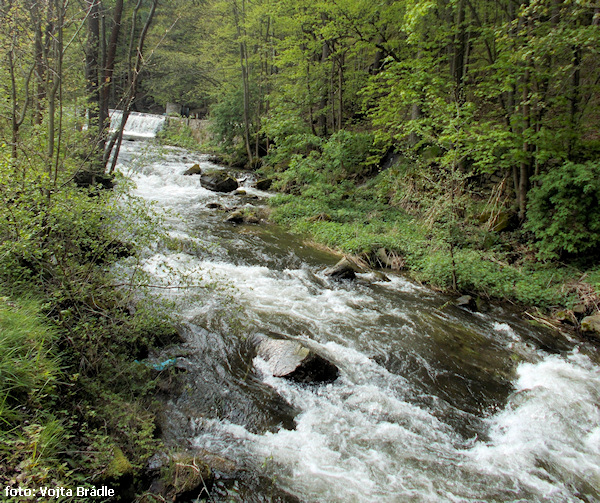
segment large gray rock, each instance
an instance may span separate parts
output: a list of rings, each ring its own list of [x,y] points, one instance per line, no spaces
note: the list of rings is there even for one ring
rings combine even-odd
[[[471,311],[477,311],[477,303],[476,299],[469,295],[464,295],[458,298],[457,298],[455,302],[457,306],[464,308]]]
[[[218,192],[232,192],[238,188],[238,182],[227,173],[223,171],[215,171],[211,172],[207,172],[202,174],[200,178],[201,186],[207,189]]]
[[[336,264],[332,267],[328,268],[324,271],[325,276],[331,277],[333,279],[354,279],[357,272],[362,272],[359,267],[348,259],[349,258],[344,257]]]
[[[258,341],[257,355],[266,361],[272,374],[277,377],[283,377],[301,383],[322,383],[333,382],[339,376],[339,371],[336,366],[296,340],[263,338]]]
[[[581,322],[581,328],[583,332],[587,333],[600,341],[600,313],[594,315],[585,317]]]

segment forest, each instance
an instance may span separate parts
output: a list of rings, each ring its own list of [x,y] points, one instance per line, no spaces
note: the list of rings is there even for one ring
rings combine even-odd
[[[268,220],[318,246],[343,253],[371,267],[391,268],[435,290],[515,306],[538,324],[598,340],[600,323],[600,4],[587,0],[0,0],[0,486],[96,487],[106,482],[120,489],[121,501],[165,501],[148,492],[147,460],[162,448],[155,422],[156,396],[170,376],[138,363],[154,349],[180,340],[170,303],[157,298],[152,279],[141,267],[130,273],[118,268],[121,260],[142,264],[144,250],[167,238],[161,229],[165,216],[130,190],[132,184],[117,168],[127,118],[138,111],[164,115],[168,103],[177,104],[184,118],[170,123],[159,135],[159,142],[217,156],[223,165],[252,173],[270,184]],[[185,124],[189,117],[207,122],[210,140],[200,144]],[[123,111],[111,124],[111,110]]]

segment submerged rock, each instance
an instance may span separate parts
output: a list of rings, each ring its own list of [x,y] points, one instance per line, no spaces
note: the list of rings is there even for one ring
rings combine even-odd
[[[276,377],[283,377],[301,383],[324,383],[333,382],[339,375],[339,370],[336,366],[301,343],[295,340],[264,338],[258,342],[257,351],[258,355],[266,361],[272,374]]]
[[[354,279],[356,276],[356,272],[361,272],[360,268],[346,257],[344,257],[336,264],[332,267],[328,268],[324,271],[325,276],[331,277],[333,279]]]
[[[594,315],[585,317],[581,322],[581,327],[582,331],[590,335],[599,340],[600,340],[600,313]]]
[[[227,173],[223,171],[215,171],[202,174],[200,178],[201,184],[206,189],[218,192],[232,192],[238,188],[238,182]]]
[[[202,170],[199,165],[200,164],[194,164],[194,165],[186,170],[186,171],[182,174],[186,176],[195,175],[200,175],[202,174]]]

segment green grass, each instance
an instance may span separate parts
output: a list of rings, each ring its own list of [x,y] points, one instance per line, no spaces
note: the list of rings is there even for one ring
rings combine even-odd
[[[10,484],[11,479],[34,484],[39,484],[67,480],[70,472],[61,459],[68,440],[68,434],[63,420],[53,413],[59,400],[57,388],[61,374],[58,361],[52,349],[57,340],[57,332],[43,320],[39,303],[29,299],[10,300],[0,296],[0,477],[2,485]]]
[[[443,217],[432,224],[425,224],[422,211],[420,218],[417,211],[410,214],[393,203],[399,198],[397,192],[390,191],[390,173],[383,173],[359,187],[348,181],[332,184],[317,172],[312,174],[311,184],[295,185],[292,193],[278,195],[271,199],[272,219],[295,232],[308,235],[315,241],[346,253],[370,255],[379,248],[383,247],[404,257],[408,273],[414,278],[437,288],[448,290],[452,288],[453,271],[456,278],[457,290],[487,297],[512,301],[543,308],[570,307],[581,301],[576,291],[568,286],[580,280],[585,270],[551,261],[546,262],[537,260],[533,249],[525,244],[520,231],[500,233],[485,230],[473,215],[477,213],[474,201],[457,223],[458,231],[452,238]],[[590,269],[584,279],[599,293],[600,285],[598,269]],[[454,242],[454,266],[450,254],[450,242]],[[286,182],[283,186],[289,187],[289,172],[282,177]]]

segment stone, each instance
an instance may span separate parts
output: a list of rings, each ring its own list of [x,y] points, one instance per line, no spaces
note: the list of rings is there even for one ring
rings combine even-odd
[[[258,356],[265,360],[273,376],[286,378],[301,383],[327,383],[335,381],[339,375],[339,368],[298,341],[285,339],[276,339],[265,337],[258,341],[257,352]]]
[[[361,272],[359,268],[347,258],[345,257],[332,267],[328,268],[324,271],[324,275],[337,280],[344,279],[355,279],[356,275],[356,272]]]
[[[87,170],[79,170],[74,177],[74,181],[77,186],[82,188],[97,187],[104,189],[109,190],[114,188],[114,177],[110,175],[106,175],[101,173],[94,173]]]
[[[588,311],[587,307],[583,304],[579,304],[574,306],[572,310],[575,315],[580,317],[586,315]]]
[[[238,224],[243,223],[245,219],[244,214],[242,211],[238,210],[234,211],[227,216],[225,220],[226,222]]]
[[[239,189],[235,190],[235,195],[245,195],[247,194],[246,190],[237,188]]]
[[[586,333],[592,336],[598,340],[600,340],[600,313],[594,315],[583,318],[581,322],[581,328],[582,332]]]
[[[469,295],[464,295],[456,299],[455,304],[460,307],[467,309],[471,311],[477,311],[477,303],[475,299],[471,296]]]
[[[201,176],[200,179],[202,187],[212,191],[228,193],[238,189],[238,182],[227,173],[223,171],[204,172]]]
[[[186,176],[195,175],[200,175],[202,174],[202,170],[199,165],[200,164],[194,164],[194,165],[186,170],[186,171],[182,174]]]
[[[211,209],[223,210],[223,206],[220,204],[215,202],[211,202],[211,203],[206,204],[206,208]]]
[[[271,187],[272,183],[272,181],[268,179],[259,179],[255,184],[255,188],[259,190],[267,190]]]
[[[255,214],[247,213],[242,210],[234,210],[229,214],[225,220],[227,222],[237,224],[245,223],[248,224],[256,224],[260,222],[260,220]]]
[[[373,275],[374,275],[376,281],[380,281],[389,282],[392,280],[389,277],[380,271],[373,271]]]
[[[572,325],[576,325],[576,319],[572,313],[564,309],[554,312],[552,318],[561,323]]]

